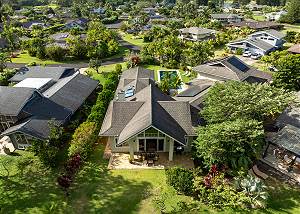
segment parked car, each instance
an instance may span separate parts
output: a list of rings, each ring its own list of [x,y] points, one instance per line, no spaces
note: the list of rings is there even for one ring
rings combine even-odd
[[[244,57],[250,57],[251,56],[251,52],[249,51],[245,51],[243,54]]]
[[[255,53],[251,55],[251,58],[256,60],[262,57],[260,56],[262,55]]]

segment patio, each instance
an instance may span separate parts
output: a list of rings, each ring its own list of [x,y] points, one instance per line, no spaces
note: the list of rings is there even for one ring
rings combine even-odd
[[[132,163],[129,162],[130,156],[129,154],[125,153],[113,153],[110,158],[108,166],[108,169],[163,169],[178,166],[186,168],[194,168],[194,163],[192,158],[191,155],[187,154],[174,154],[174,158],[172,162],[168,160],[169,156],[169,153],[165,152],[161,153],[157,153],[160,155],[158,156],[157,161],[153,161],[153,164],[149,165],[146,160],[142,161],[140,159],[138,155],[136,154],[134,155],[134,159]]]

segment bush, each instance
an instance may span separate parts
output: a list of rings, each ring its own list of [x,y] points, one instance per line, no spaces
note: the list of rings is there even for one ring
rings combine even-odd
[[[91,152],[92,151],[92,147],[95,142],[97,137],[96,128],[96,124],[93,122],[84,122],[78,127],[73,135],[70,147],[69,148],[69,154],[68,152],[69,157],[76,156],[74,155],[79,154],[83,158],[81,159],[86,159]]]
[[[0,86],[7,86],[9,85],[9,81],[8,80],[15,75],[15,74],[17,70],[13,69],[7,69],[5,70],[3,71],[5,72],[0,73]]]
[[[238,48],[236,51],[237,56],[238,55],[242,55],[243,53],[243,49],[242,48]]]
[[[52,46],[50,46],[46,47],[45,53],[46,51],[46,56],[50,59],[57,61],[62,61],[64,60],[67,53],[67,50],[61,47],[54,45]]]
[[[184,194],[189,195],[193,194],[192,193],[193,187],[193,177],[194,179],[193,173],[191,170],[183,168],[175,167],[166,170],[167,183],[171,186],[177,191]]]

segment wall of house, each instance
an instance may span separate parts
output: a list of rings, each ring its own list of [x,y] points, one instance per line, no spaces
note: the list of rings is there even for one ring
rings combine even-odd
[[[14,133],[10,135],[9,136],[12,142],[16,149],[24,150],[25,149],[30,146],[33,140],[33,138],[32,137],[19,132],[15,133]]]
[[[10,116],[0,115],[0,133],[4,131],[14,125],[17,121],[17,117]]]

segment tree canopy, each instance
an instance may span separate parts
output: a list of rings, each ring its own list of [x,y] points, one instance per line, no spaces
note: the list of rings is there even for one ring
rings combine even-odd
[[[205,107],[201,113],[205,120],[209,123],[216,123],[243,118],[255,119],[259,121],[262,121],[268,117],[274,117],[277,113],[281,113],[295,98],[293,93],[287,92],[283,89],[278,88],[265,84],[252,84],[234,81],[230,81],[225,83],[216,83],[208,92],[204,99],[204,103]]]

